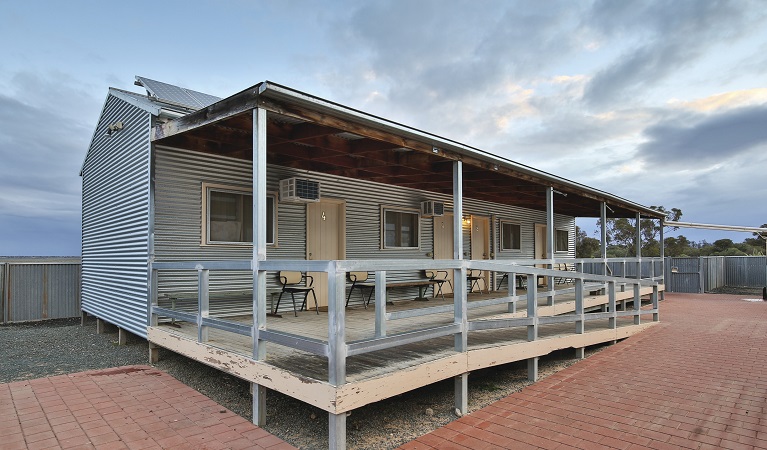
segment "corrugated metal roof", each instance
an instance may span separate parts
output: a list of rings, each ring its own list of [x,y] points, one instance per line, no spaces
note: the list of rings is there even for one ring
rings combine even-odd
[[[173,103],[183,105],[190,108],[197,109],[206,107],[222,99],[221,98],[196,91],[165,83],[143,77],[136,76],[136,85],[144,87],[150,96]]]

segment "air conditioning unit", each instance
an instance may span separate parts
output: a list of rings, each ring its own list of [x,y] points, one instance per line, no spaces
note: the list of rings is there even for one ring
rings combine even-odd
[[[285,179],[280,181],[280,200],[284,202],[318,202],[320,199],[320,182],[311,180],[298,178],[294,178]]]
[[[424,216],[444,216],[444,203],[436,201],[425,201],[421,203],[421,214]]]

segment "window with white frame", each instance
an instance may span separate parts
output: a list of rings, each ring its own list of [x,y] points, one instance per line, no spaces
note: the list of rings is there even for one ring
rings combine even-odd
[[[519,223],[503,221],[500,224],[501,231],[500,235],[501,239],[500,247],[502,251],[512,251],[521,249],[521,227]]]
[[[555,252],[567,252],[569,249],[569,234],[567,230],[555,230]]]
[[[419,227],[420,217],[418,211],[382,208],[382,234],[383,248],[387,249],[398,248],[418,248],[420,231]]]
[[[208,244],[252,244],[253,238],[253,201],[251,189],[233,186],[218,185],[203,183],[203,222],[204,230],[203,243]],[[276,198],[270,194],[266,199],[266,243],[273,245],[276,241]]]

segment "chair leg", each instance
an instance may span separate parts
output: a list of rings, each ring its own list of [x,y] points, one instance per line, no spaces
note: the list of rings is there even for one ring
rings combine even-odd
[[[277,314],[282,296],[284,292],[285,291],[281,291],[279,296],[278,299],[278,301],[274,309],[273,313]]]
[[[310,291],[313,297],[315,305],[316,314],[319,315],[319,313],[318,302],[314,291],[313,289]],[[308,298],[308,295],[307,296]]]
[[[437,283],[438,289],[437,295],[435,295],[435,297],[440,294],[444,302],[445,299],[444,294],[442,290],[442,286],[444,282],[440,282],[442,283]]]
[[[346,307],[348,307],[349,306],[350,298],[352,294],[354,287],[355,287],[353,283],[352,285],[347,296]]]
[[[297,312],[296,308],[295,301],[294,293],[292,292],[291,291],[292,303],[293,303],[294,315],[295,316],[297,317]]]
[[[371,288],[368,297],[367,302],[365,305],[366,310],[371,300],[373,294],[375,290],[374,288]],[[363,300],[364,302],[364,298],[363,296]]]

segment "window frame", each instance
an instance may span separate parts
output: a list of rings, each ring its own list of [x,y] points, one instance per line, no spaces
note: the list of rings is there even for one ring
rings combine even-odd
[[[387,206],[380,206],[380,249],[383,250],[420,250],[421,238],[420,234],[421,230],[421,215],[419,209]],[[400,214],[407,214],[416,216],[416,222],[415,220],[416,229],[414,233],[416,241],[416,246],[413,247],[409,246],[387,246],[386,241],[386,215],[388,212]]]
[[[569,242],[569,230],[561,228],[559,229],[555,229],[554,236],[554,241],[555,253],[566,253],[570,251]],[[566,249],[559,249],[559,240],[558,236],[560,232],[565,233],[566,237]]]
[[[509,220],[505,220],[501,219],[499,225],[499,248],[501,252],[508,253],[521,253],[521,249],[522,227],[520,221]],[[504,225],[509,225],[518,227],[519,231],[519,237],[516,248],[504,248],[504,234],[503,229]]]
[[[252,196],[252,188],[238,185],[234,185],[204,182],[203,181],[202,186],[201,219],[201,246],[230,247],[253,247],[252,236],[250,241],[212,241],[210,238],[210,192],[212,191],[236,194],[241,195]],[[273,205],[272,224],[272,236],[267,235],[267,246],[277,247],[278,239],[278,202],[276,193],[267,193],[267,201],[271,201]]]

